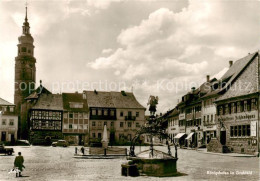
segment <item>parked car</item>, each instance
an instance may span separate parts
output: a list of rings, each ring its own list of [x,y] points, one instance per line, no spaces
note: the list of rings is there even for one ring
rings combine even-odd
[[[23,146],[30,146],[30,144],[28,140],[17,140],[16,143],[16,145]]]
[[[12,155],[14,152],[13,148],[4,148],[6,147],[2,144],[0,144],[0,153],[5,153],[3,154],[7,155],[5,154]]]
[[[58,140],[57,142],[53,142],[52,145],[53,147],[60,146],[66,147],[69,146],[68,142],[65,140]]]

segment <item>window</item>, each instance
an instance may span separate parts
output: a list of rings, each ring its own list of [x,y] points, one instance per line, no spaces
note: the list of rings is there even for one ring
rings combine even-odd
[[[228,114],[231,114],[232,113],[231,104],[228,104]]]
[[[139,117],[139,112],[136,112],[136,117]]]
[[[27,51],[26,48],[27,47],[22,47],[22,50],[20,51],[25,52]]]
[[[88,119],[88,114],[86,113],[83,114],[84,119]]]
[[[234,129],[234,136],[236,137],[238,135],[237,132],[237,126],[235,126]]]
[[[3,119],[2,121],[2,125],[6,125],[6,119]]]
[[[111,127],[114,127],[114,122],[112,122],[110,123]]]
[[[232,103],[233,105],[233,113],[237,113],[237,103]]]
[[[242,136],[242,126],[240,124],[238,127],[238,135],[239,137]]]
[[[231,126],[230,129],[230,137],[239,137],[250,136],[250,125],[237,125],[235,126]]]
[[[104,111],[104,115],[107,116],[108,114],[108,110],[106,108]]]
[[[257,100],[256,99],[252,99],[251,102],[251,110],[257,110]]]
[[[120,122],[120,127],[123,127],[123,122]]]
[[[245,111],[244,106],[244,101],[241,101],[240,104],[240,112],[244,112]]]
[[[136,123],[136,128],[139,128],[140,126],[140,124],[138,123]]]
[[[108,124],[107,123],[105,120],[104,125],[104,126]]]
[[[81,119],[83,118],[83,114],[82,113],[78,113],[78,118]]]
[[[101,127],[102,123],[101,125],[101,121],[98,121],[98,126]]]
[[[247,128],[246,135],[249,136],[250,136],[250,125],[246,125],[246,130]]]
[[[211,122],[215,122],[213,120],[213,115],[211,115]]]
[[[128,111],[128,117],[131,117],[132,116],[132,112],[130,111]]]
[[[10,112],[14,112],[14,107],[10,107]]]
[[[73,119],[73,113],[69,113],[69,118],[72,119]]]
[[[68,113],[64,113],[63,117],[66,118],[68,118]],[[52,112],[50,112],[49,115],[50,117],[52,114]]]
[[[129,128],[132,127],[132,123],[130,122],[128,122],[128,126]]]
[[[237,113],[240,113],[241,112],[240,103],[241,102],[237,102]]]
[[[234,126],[231,126],[230,131],[230,137],[233,137],[234,135]]]
[[[98,109],[98,115],[102,115],[102,110],[100,109]]]
[[[124,115],[123,111],[121,111],[120,114],[121,117],[125,116]]]
[[[75,113],[74,116],[75,119],[78,119],[78,113]]]
[[[98,133],[98,138],[101,139],[101,133]]]
[[[92,137],[95,138],[96,137],[95,133],[92,133]]]
[[[243,125],[242,128],[242,136],[246,136],[246,125]]]
[[[92,115],[96,115],[96,110],[94,109],[92,109]]]
[[[79,129],[83,129],[83,125],[79,125]]]
[[[251,100],[247,100],[247,111],[251,111],[251,107],[252,103],[251,105]]]
[[[93,121],[92,124],[93,127],[97,126],[96,125],[95,121]]]
[[[9,120],[9,125],[12,126],[14,125],[14,120],[12,119]]]
[[[111,110],[110,113],[111,116],[114,116],[115,114],[114,110]]]

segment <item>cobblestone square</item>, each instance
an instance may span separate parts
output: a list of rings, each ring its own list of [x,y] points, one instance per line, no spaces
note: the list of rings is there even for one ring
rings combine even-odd
[[[15,174],[7,174],[13,166],[15,156],[8,156],[0,155],[0,180],[79,180],[156,180],[233,180],[259,180],[259,159],[255,157],[233,157],[218,155],[207,154],[194,150],[178,149],[178,155],[179,159],[177,163],[177,168],[184,176],[159,178],[155,177],[127,177],[121,176],[121,164],[127,161],[125,158],[111,159],[77,159],[73,158],[75,149],[75,147],[71,146],[67,148],[57,147],[53,147],[33,146],[25,147],[16,146],[14,148],[16,156],[20,150],[25,160],[25,169],[22,178],[15,178]],[[141,150],[148,149],[148,147],[136,147],[136,153]],[[155,148],[165,151],[168,149],[164,146]]]

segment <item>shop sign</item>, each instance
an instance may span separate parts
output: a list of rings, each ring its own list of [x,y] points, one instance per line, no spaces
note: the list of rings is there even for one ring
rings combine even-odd
[[[185,132],[185,128],[179,128],[179,129],[181,133],[184,132]]]
[[[258,136],[256,135],[257,125],[257,121],[251,121],[251,127],[250,125],[251,132],[251,136]]]
[[[183,114],[179,114],[179,120],[181,120],[185,119],[185,113],[181,113]]]
[[[257,118],[257,111],[253,111],[251,112],[246,113],[242,112],[244,113],[239,113],[227,115],[222,115],[218,116],[218,121],[232,121],[236,120],[239,121],[254,120]]]

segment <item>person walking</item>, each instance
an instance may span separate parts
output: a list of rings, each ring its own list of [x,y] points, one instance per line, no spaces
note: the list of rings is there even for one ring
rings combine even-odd
[[[82,148],[81,146],[81,151],[84,156],[84,151],[85,151],[83,146]]]
[[[21,156],[21,152],[18,152],[18,156],[16,156],[14,163],[14,167],[17,167],[19,169],[19,173],[16,173],[16,177],[19,177],[17,176],[21,177],[22,176],[21,173],[25,167],[23,164],[24,163],[24,159],[22,155]]]

